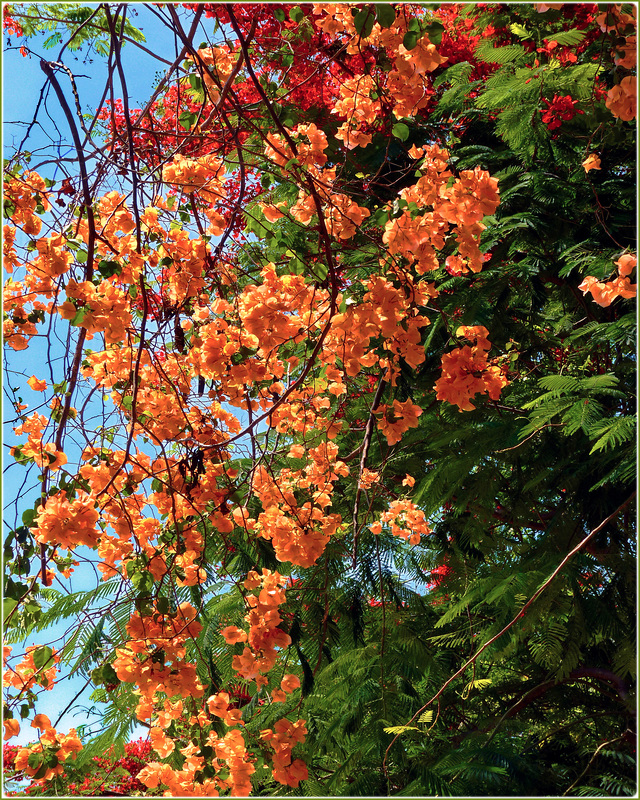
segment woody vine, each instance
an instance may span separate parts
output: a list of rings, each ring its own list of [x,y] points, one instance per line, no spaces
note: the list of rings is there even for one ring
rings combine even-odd
[[[174,36],[175,53],[155,53],[137,26],[135,4],[10,4],[3,9],[10,45],[40,67],[42,107],[55,106],[67,128],[53,133],[74,146],[71,159],[52,159],[65,178],[51,178],[51,159],[29,152],[30,126],[4,171],[4,340],[12,473],[22,470],[36,500],[10,500],[5,548],[5,766],[12,790],[31,794],[310,795],[633,793],[634,561],[634,149],[636,20],[632,6],[561,3],[424,7],[412,4],[144,4],[144,13]],[[48,693],[61,691],[68,672],[84,675],[103,723],[64,730],[45,713]],[[142,106],[133,108],[124,52],[139,46],[163,67]],[[105,59],[104,96],[97,111],[87,114],[69,54]],[[57,340],[66,351],[32,372],[20,354]],[[144,747],[129,743],[133,722],[146,730]],[[26,725],[34,730],[31,744],[11,745]],[[124,751],[148,753],[133,772]],[[63,619],[67,628],[55,643],[46,636]]]

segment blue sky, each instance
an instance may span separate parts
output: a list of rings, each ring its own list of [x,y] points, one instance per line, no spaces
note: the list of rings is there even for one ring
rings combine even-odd
[[[5,154],[19,144],[27,123],[31,121],[36,108],[41,89],[46,79],[39,65],[39,58],[56,61],[60,49],[59,45],[47,50],[42,45],[51,36],[48,32],[29,39],[27,46],[36,53],[23,58],[18,49],[25,39],[12,37],[12,47],[7,47],[5,37],[3,53],[3,131]],[[63,55],[63,61],[74,73],[83,112],[94,113],[101,98],[107,73],[106,59],[94,54],[90,56],[84,51],[71,52],[67,49]],[[136,46],[125,42],[122,51],[122,57],[131,103],[135,108],[146,101],[150,94],[158,73],[164,73],[166,66]],[[144,46],[171,60],[175,51],[174,35],[163,25],[140,3],[130,3],[138,15],[130,21],[144,33],[146,40]],[[49,143],[41,129],[35,127],[25,148],[33,152]],[[62,133],[68,134],[68,127],[54,98],[47,106],[47,111],[59,125]],[[72,100],[69,79],[60,72],[60,79],[71,104]],[[43,116],[43,126],[52,127],[47,117]],[[70,136],[63,151],[71,148]],[[96,8],[98,4],[86,4],[91,8]]]

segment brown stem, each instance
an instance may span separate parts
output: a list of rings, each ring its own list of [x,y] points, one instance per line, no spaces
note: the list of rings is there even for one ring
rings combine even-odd
[[[379,405],[383,393],[388,383],[381,376],[366,425],[359,468],[359,475],[353,512],[352,520],[354,535],[352,558],[352,567],[356,566],[357,544],[359,532],[358,521],[359,504],[362,490],[360,483],[365,466],[372,439],[375,418],[374,414]]]

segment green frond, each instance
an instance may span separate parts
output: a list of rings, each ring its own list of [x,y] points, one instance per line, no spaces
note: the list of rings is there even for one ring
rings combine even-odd
[[[582,42],[586,35],[586,32],[582,30],[573,29],[571,30],[554,32],[549,38],[557,42],[558,45],[567,46],[574,46]]]
[[[602,419],[589,426],[587,432],[590,438],[596,440],[590,451],[590,455],[598,451],[610,448],[620,447],[625,442],[635,440],[636,432],[636,417],[622,416],[611,419]]]
[[[506,64],[519,63],[526,59],[526,52],[524,47],[520,45],[510,45],[499,47],[494,47],[490,39],[483,39],[478,44],[476,48],[476,56],[490,63]]]

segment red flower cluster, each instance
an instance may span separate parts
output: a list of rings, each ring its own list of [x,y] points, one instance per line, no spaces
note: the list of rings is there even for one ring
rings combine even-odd
[[[15,21],[11,15],[11,6],[4,6],[3,11],[3,30],[7,32],[9,36],[14,34],[17,38],[23,35],[23,30],[19,23]]]
[[[542,100],[547,106],[547,110],[542,113],[542,120],[547,126],[549,130],[553,130],[561,126],[562,122],[571,120],[577,114],[583,114],[584,112],[575,108],[578,101],[572,99],[570,95],[562,96],[554,95],[553,101]]]
[[[148,788],[136,778],[149,759],[152,744],[147,740],[139,739],[124,745],[125,755],[117,760],[108,752],[104,757],[96,757],[91,760],[95,767],[82,783],[71,782],[68,786],[70,794],[84,796],[95,796],[106,792],[123,796],[130,796],[134,793],[144,793]],[[21,747],[5,744],[3,748],[3,767],[6,778],[15,772],[15,758]],[[7,792],[7,796],[41,793],[41,785],[34,782],[18,792]]]

